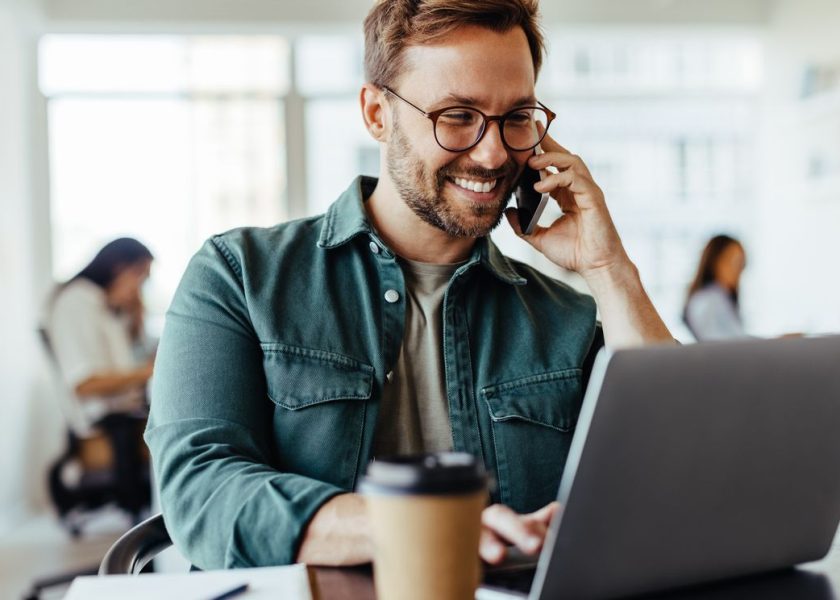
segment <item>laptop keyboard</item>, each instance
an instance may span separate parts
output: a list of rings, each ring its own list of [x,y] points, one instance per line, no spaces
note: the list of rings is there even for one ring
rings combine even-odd
[[[487,587],[520,593],[527,596],[531,588],[535,573],[535,569],[529,569],[512,572],[492,572],[485,575],[484,579],[484,583]]]

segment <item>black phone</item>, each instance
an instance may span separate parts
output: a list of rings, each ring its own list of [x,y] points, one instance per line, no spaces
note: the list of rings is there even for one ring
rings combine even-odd
[[[551,196],[547,193],[541,193],[535,190],[533,186],[544,177],[544,172],[532,169],[526,164],[521,175],[514,188],[514,193],[519,221],[522,232],[526,235],[532,234]],[[542,153],[538,145],[534,154]]]

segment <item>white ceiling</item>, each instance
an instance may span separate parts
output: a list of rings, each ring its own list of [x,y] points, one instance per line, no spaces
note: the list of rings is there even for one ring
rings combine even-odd
[[[47,20],[55,23],[70,22],[106,23],[209,24],[231,23],[235,24],[346,23],[361,23],[373,0],[32,0],[42,2]],[[670,23],[756,25],[768,23],[777,0],[543,0],[541,8],[546,21],[554,23],[582,23],[647,24]]]

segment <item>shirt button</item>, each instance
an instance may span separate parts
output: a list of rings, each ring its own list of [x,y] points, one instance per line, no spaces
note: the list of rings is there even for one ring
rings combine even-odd
[[[399,293],[395,289],[390,289],[385,292],[384,296],[385,300],[389,303],[394,303],[398,301],[400,297]]]
[[[369,242],[369,247],[372,253],[377,254],[380,252],[380,247],[373,241]]]

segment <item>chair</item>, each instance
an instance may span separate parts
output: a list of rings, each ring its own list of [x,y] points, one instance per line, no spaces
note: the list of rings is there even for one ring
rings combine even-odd
[[[151,505],[151,484],[148,466],[140,459],[142,430],[145,424],[145,417],[141,415],[116,414],[106,416],[98,425],[99,433],[91,439],[79,439],[68,426],[66,448],[52,465],[48,474],[48,488],[52,502],[62,523],[74,538],[80,536],[82,520],[85,514],[102,506],[113,503],[129,515],[133,523],[138,523],[142,512]],[[58,366],[47,331],[39,327],[38,332],[43,346],[58,377]],[[63,479],[64,470],[73,463],[82,464],[82,474],[74,484],[68,484]]]
[[[119,443],[120,434],[117,427],[104,423],[99,425],[103,433],[93,440],[81,440],[68,429],[65,450],[52,464],[48,473],[48,491],[54,507],[62,524],[74,539],[80,535],[84,520],[92,511],[113,503],[130,517],[132,524],[141,521],[141,513],[149,507],[151,496],[151,487],[148,471],[116,469],[114,464],[90,466],[91,461],[86,458],[89,446],[94,445],[107,450],[112,456]],[[81,464],[82,474],[74,484],[68,484],[63,479],[63,471],[74,463]],[[120,416],[125,422],[117,426],[124,428],[132,426],[128,417]],[[134,424],[139,431],[144,425],[144,419],[136,419]]]
[[[98,575],[130,574],[134,575],[139,574],[150,561],[158,554],[172,545],[172,541],[166,528],[162,514],[158,514],[135,526],[119,538],[108,551],[102,561],[98,571]]]
[[[99,426],[103,433],[94,441],[99,446],[91,452],[89,441],[79,439],[68,426],[67,433],[67,443],[64,451],[50,467],[47,479],[49,494],[61,522],[73,538],[80,536],[84,518],[94,510],[105,505],[114,504],[129,515],[132,523],[139,523],[141,513],[151,505],[151,481],[148,467],[124,469],[117,466],[137,464],[135,460],[126,460],[126,453],[135,451],[132,444],[126,444],[126,431],[133,427],[137,428],[137,446],[145,419],[127,415],[114,415],[105,418]],[[24,596],[25,600],[39,600],[45,590],[67,584],[78,576],[93,575],[98,572],[97,566],[93,565],[82,569],[53,575],[35,580]],[[76,484],[68,485],[63,479],[63,472],[72,462],[79,462],[95,467],[84,469]],[[56,373],[58,368],[46,329],[39,328],[38,335]],[[101,454],[104,447],[109,457],[106,465],[100,459],[92,460],[86,459],[86,454]]]
[[[106,553],[100,565],[39,580],[35,582],[24,596],[24,600],[39,600],[43,590],[69,583],[78,576],[124,574],[137,574],[145,569],[152,558],[173,544],[165,526],[162,514],[158,514],[136,525],[117,540]]]

